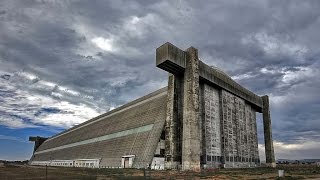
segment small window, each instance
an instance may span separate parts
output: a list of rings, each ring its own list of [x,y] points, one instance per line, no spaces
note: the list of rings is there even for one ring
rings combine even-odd
[[[160,149],[160,157],[165,157],[165,149]]]
[[[211,161],[211,156],[208,156],[207,154],[207,161]]]
[[[221,162],[221,156],[216,156],[216,160],[217,162]]]

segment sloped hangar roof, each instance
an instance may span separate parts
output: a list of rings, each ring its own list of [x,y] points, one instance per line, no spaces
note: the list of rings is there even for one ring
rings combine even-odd
[[[54,136],[45,141],[35,152],[31,161],[69,160],[70,159],[101,159],[100,166],[121,167],[121,156],[133,154],[137,156],[132,167],[144,167],[151,162],[161,134],[165,122],[166,112],[167,87],[161,89],[106,113],[92,119]]]

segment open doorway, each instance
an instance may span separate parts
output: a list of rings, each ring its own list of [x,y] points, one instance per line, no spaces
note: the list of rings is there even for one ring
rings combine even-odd
[[[135,156],[136,155],[124,155],[126,156],[122,156],[121,167],[124,168],[132,168],[133,163]]]

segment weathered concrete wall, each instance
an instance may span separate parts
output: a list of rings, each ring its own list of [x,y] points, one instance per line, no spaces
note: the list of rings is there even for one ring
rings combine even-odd
[[[272,130],[270,113],[269,104],[269,98],[268,96],[264,96],[262,97],[263,103],[263,116],[264,132],[265,146],[266,162],[268,166],[274,167],[276,166],[274,152],[272,134]]]
[[[169,43],[168,42],[156,49],[156,63],[158,67],[171,73],[178,77],[183,77],[183,116],[182,125],[183,129],[182,138],[182,169],[189,170],[193,170],[198,169],[200,163],[205,166],[210,167],[218,166],[221,161],[227,167],[247,167],[254,166],[259,163],[257,142],[256,121],[255,112],[262,112],[262,98],[243,87],[218,68],[213,68],[199,61],[196,49],[191,47],[186,52]],[[170,142],[171,150],[168,145],[169,155],[173,154],[173,148],[177,143]],[[173,133],[171,133],[168,138],[175,139]],[[168,112],[174,112],[174,108],[170,108]],[[172,99],[173,104],[179,104]],[[170,107],[175,107],[169,103]],[[172,116],[168,113],[168,117]]]
[[[262,101],[261,97],[260,97],[243,87],[233,80],[228,76],[226,74],[216,70],[205,64],[201,61],[199,61],[198,64],[199,71],[198,74],[201,79],[220,87],[244,99],[254,105],[259,112],[261,112],[262,105]],[[160,68],[173,74],[183,74],[187,65],[187,52],[180,49],[168,42],[156,49],[156,65]]]
[[[166,156],[165,167],[167,169],[177,169],[180,164],[181,160],[181,152],[182,140],[181,142],[182,134],[182,121],[183,115],[182,111],[183,97],[182,92],[183,94],[183,87],[182,78],[171,74],[169,74],[168,81],[167,105],[167,111],[165,127],[165,158]]]
[[[225,167],[252,167],[259,163],[257,140],[256,117],[255,115],[256,111],[249,105],[245,103],[245,101],[231,94],[226,91],[222,90],[222,113],[223,111],[222,120],[223,131],[222,134],[223,147],[224,155]]]
[[[256,110],[249,104],[248,104],[242,99],[224,90],[219,89],[210,85],[200,83],[200,114],[201,122],[200,126],[202,130],[200,134],[201,140],[202,164],[204,168],[219,167],[224,164],[224,167],[230,168],[235,167],[253,167],[259,165],[260,161],[259,160],[257,136],[256,117]]]
[[[183,113],[183,127],[182,150],[182,170],[189,170],[200,171],[200,134],[199,111],[199,65],[198,52],[195,48],[191,47],[191,48],[187,49],[186,54],[187,55],[186,60],[186,68],[184,74],[184,91],[183,96],[184,94]]]
[[[245,100],[251,104],[251,105],[255,106],[258,111],[261,112],[262,104],[262,98],[257,95],[253,93],[247,89],[243,87],[226,74],[223,71],[216,68],[211,67],[201,61],[199,63],[199,75],[201,79],[201,80],[216,86],[220,87],[225,90]]]
[[[219,90],[205,84],[204,87],[204,108],[205,114],[203,118],[204,118],[204,123],[202,128],[205,130],[205,148],[206,166],[204,167],[218,167],[221,163],[221,158],[222,152],[220,124],[221,124],[220,115],[220,110],[221,108],[219,100]]]

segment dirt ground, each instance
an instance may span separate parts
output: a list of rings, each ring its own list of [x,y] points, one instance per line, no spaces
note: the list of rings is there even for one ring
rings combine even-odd
[[[0,180],[32,179],[42,179],[58,180],[62,179],[87,180],[98,180],[121,179],[235,179],[233,180],[242,179],[320,179],[320,167],[308,165],[302,166],[279,166],[276,168],[260,168],[238,169],[216,169],[204,170],[200,173],[170,170],[160,171],[148,170],[145,172],[141,169],[96,169],[78,168],[56,167],[49,167],[31,166],[10,166],[0,167]],[[285,178],[278,178],[278,170],[281,169],[285,171]]]

